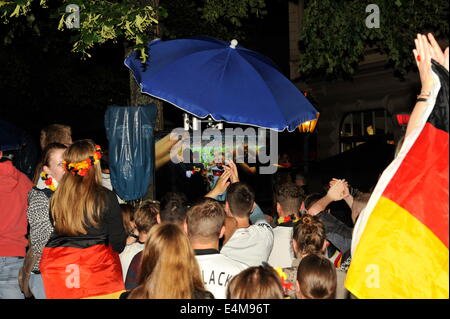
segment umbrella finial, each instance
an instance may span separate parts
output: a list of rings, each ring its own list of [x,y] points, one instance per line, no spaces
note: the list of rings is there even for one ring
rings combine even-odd
[[[233,49],[235,49],[238,43],[239,42],[235,39],[234,38],[231,42],[230,47]]]

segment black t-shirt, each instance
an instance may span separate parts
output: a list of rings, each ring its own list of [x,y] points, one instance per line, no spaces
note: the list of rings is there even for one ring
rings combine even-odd
[[[87,234],[75,236],[66,236],[58,234],[55,229],[47,244],[47,247],[69,247],[86,248],[98,244],[108,244],[118,253],[122,252],[126,244],[127,235],[123,225],[122,213],[115,193],[103,187],[103,191],[105,192],[105,208],[102,213],[101,219],[97,227],[91,226],[86,227]],[[50,218],[53,225],[53,221],[50,213]]]

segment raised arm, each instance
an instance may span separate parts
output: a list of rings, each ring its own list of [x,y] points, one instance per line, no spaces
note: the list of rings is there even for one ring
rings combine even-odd
[[[431,65],[432,65],[431,60],[433,58],[437,62],[442,65],[448,70],[449,68],[449,51],[448,46],[444,52],[443,52],[434,38],[430,33],[427,39],[426,35],[418,34],[415,40],[415,48],[413,52],[419,72],[421,83],[421,90],[411,115],[405,135],[405,138],[419,125],[422,115],[426,108],[426,101],[431,96],[433,85],[433,81]]]

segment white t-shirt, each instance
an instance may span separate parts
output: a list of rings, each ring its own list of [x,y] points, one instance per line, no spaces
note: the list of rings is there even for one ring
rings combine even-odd
[[[226,290],[228,285],[232,278],[243,270],[249,267],[248,266],[237,261],[233,260],[222,254],[219,254],[217,250],[216,253],[196,255],[196,258],[200,268],[202,277],[205,285],[205,288],[213,294],[216,299],[226,299]]]
[[[110,174],[105,173],[101,173],[102,175],[102,186],[114,192],[115,193],[114,189],[113,189],[110,177]],[[119,197],[120,196],[116,194],[119,204],[121,204],[126,203]]]
[[[221,248],[221,253],[232,259],[250,266],[260,266],[263,262],[267,262],[273,246],[274,237],[272,228],[267,222],[260,222],[247,228],[238,228],[225,245]]]
[[[123,251],[119,255],[121,263],[124,282],[125,282],[126,277],[128,269],[133,258],[133,257],[144,249],[144,244],[137,242],[134,243],[126,246]]]
[[[294,227],[278,226],[273,229],[274,237],[274,242],[272,250],[269,257],[268,262],[272,267],[280,267],[284,268],[292,266],[292,262],[295,258],[291,243],[292,242],[293,228]]]

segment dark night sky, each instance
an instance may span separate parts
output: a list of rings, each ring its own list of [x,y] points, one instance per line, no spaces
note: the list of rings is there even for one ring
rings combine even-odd
[[[83,61],[78,56],[70,52],[70,46],[60,38],[62,33],[54,30],[41,30],[41,38],[30,36],[27,30],[23,35],[17,34],[11,45],[0,44],[0,59],[5,62],[0,64],[0,118],[9,121],[26,130],[37,140],[41,128],[50,123],[60,123],[72,125],[74,138],[95,138],[101,143],[105,140],[103,118],[107,105],[126,105],[129,97],[129,85],[128,70],[123,64],[123,50],[121,44],[107,44],[92,51],[92,58]],[[268,1],[268,15],[261,19],[253,18],[242,26],[247,39],[238,39],[241,45],[264,54],[271,58],[287,76],[289,72],[288,23],[288,10],[286,1]],[[177,126],[181,125],[181,111],[172,105],[166,105],[164,112],[165,118]],[[8,26],[1,25],[0,30],[0,40],[6,34]],[[228,41],[232,39],[222,39]]]

